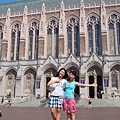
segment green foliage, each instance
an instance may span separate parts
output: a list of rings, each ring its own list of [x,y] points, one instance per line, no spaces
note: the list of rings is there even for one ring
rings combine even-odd
[[[11,92],[9,92],[6,96],[7,98],[11,98]]]

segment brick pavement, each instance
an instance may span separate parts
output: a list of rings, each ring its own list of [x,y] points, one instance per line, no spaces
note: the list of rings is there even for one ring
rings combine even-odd
[[[3,115],[4,116],[0,117],[0,120],[52,120],[50,113],[49,108],[45,107],[1,107],[0,110],[2,111]],[[96,108],[98,107],[90,109],[84,108],[77,108],[76,116],[76,120],[119,120],[120,118],[120,107],[107,107],[103,108],[105,107]],[[64,112],[62,110],[61,116],[61,120],[66,120],[66,116]]]

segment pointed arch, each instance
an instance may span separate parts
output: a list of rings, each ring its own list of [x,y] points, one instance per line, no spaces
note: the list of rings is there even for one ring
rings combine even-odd
[[[14,21],[11,25],[11,57],[10,55],[12,61],[13,60],[19,60],[19,56],[20,44],[21,28],[21,22],[17,21]]]
[[[28,55],[29,59],[38,59],[38,47],[39,33],[39,21],[36,19],[31,19],[33,20],[29,21],[28,26],[28,33],[29,37],[28,44],[28,50],[29,54]]]
[[[31,95],[29,94],[34,95],[35,95],[36,87],[36,70],[33,68],[27,68],[25,72],[24,73],[24,86],[23,91],[24,89],[24,95]]]
[[[59,46],[58,41],[59,37],[58,39],[59,35],[59,21],[56,17],[52,17],[46,22],[47,24],[47,55],[48,57],[51,53],[53,57],[58,58],[58,52],[59,54],[58,48]]]
[[[110,14],[107,15],[107,19],[108,31],[108,39],[109,41],[108,40],[109,45],[108,46],[109,50],[109,54],[112,55],[119,55],[120,53],[120,13],[117,11],[114,10],[108,13]]]
[[[68,52],[67,50],[69,56],[72,52],[75,56],[79,56],[80,50],[80,46],[79,31],[80,31],[79,28],[79,21],[78,17],[74,15],[71,15],[67,17],[66,21],[67,35],[67,46]]]
[[[101,31],[100,26],[100,16],[99,15],[95,13],[93,13],[89,14],[86,18],[87,28],[87,36],[88,40],[87,44],[88,42],[88,47],[87,47],[89,51],[89,55],[90,55],[94,52],[99,55],[103,54],[102,53],[102,43],[100,35]]]

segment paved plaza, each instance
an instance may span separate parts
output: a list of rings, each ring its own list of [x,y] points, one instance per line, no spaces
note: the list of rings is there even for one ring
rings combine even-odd
[[[52,120],[49,109],[48,107],[2,107],[0,108],[1,110],[3,115],[0,119],[1,120]],[[97,108],[98,107],[90,109],[84,108],[77,108],[76,116],[76,120],[119,120],[120,118],[120,107],[115,107],[117,108],[112,107],[106,108],[108,107],[103,107]],[[64,112],[62,110],[61,116],[61,120],[66,120],[66,116]]]
[[[120,118],[120,99],[112,99],[108,100],[104,99],[92,99],[92,108],[90,109],[87,108],[87,99],[80,99],[78,103],[77,104],[76,120],[119,120]],[[9,106],[0,107],[0,109],[2,112],[3,116],[1,118],[0,116],[0,120],[52,120],[50,113],[50,111],[47,105],[43,107],[40,107],[40,99],[36,99],[34,100],[20,103],[12,104],[12,105],[8,107]],[[61,116],[61,120],[66,120],[66,115],[62,110]]]

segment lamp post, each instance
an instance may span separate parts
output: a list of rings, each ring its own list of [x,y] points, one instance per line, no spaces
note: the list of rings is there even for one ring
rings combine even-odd
[[[16,91],[16,81],[18,81],[19,80],[18,71],[20,67],[19,64],[19,58],[18,56],[17,68],[17,74],[14,85],[14,97],[15,99]]]
[[[61,52],[58,56],[58,70],[60,68],[61,64]]]
[[[80,54],[79,58],[80,56],[79,61],[79,80],[82,84],[83,82],[81,79],[81,66],[83,65],[82,56],[83,58],[83,53],[80,53]]]
[[[103,83],[103,87],[105,87],[104,90],[105,93],[107,93],[107,90],[106,85],[107,87],[106,83],[104,79],[105,75],[104,74],[104,66],[106,63],[106,55],[104,50],[102,53],[102,77]]]

